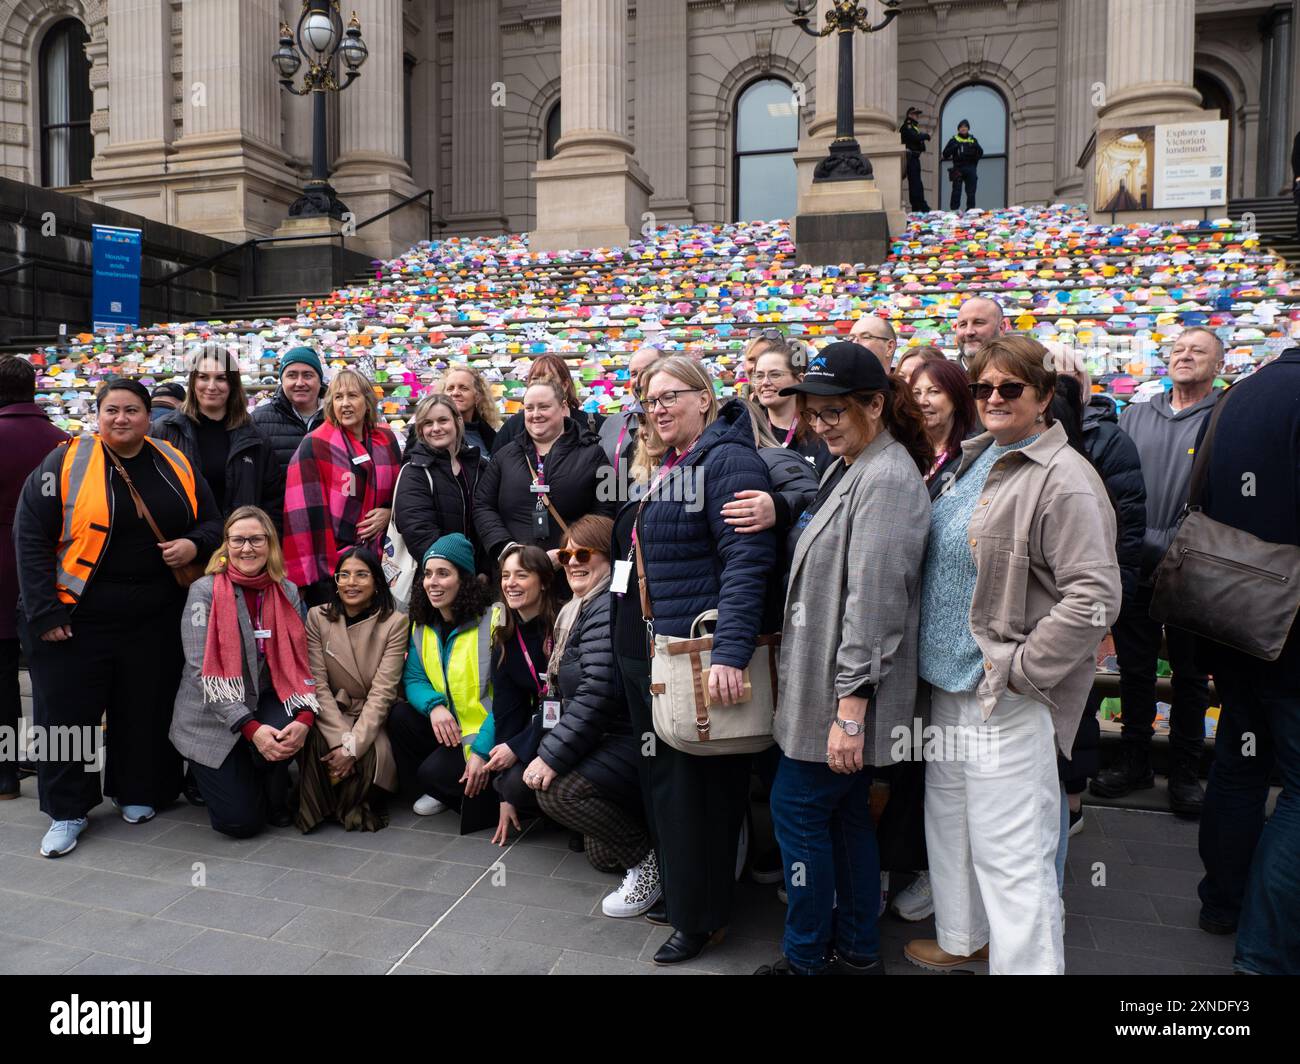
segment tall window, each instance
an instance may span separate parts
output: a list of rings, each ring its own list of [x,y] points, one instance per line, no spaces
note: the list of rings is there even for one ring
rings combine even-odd
[[[550,159],[555,156],[557,143],[560,138],[562,129],[561,122],[561,102],[557,101],[551,108],[546,119],[545,128],[544,159]]]
[[[736,105],[734,145],[733,187],[734,221],[793,219],[796,205],[796,173],[794,154],[798,141],[798,110],[790,85],[783,80],[772,78],[754,82],[743,91]]]
[[[90,117],[93,105],[89,79],[90,65],[83,49],[89,38],[80,22],[69,18],[51,28],[41,46],[39,58],[41,181],[45,187],[64,187],[90,179],[93,144],[90,129]]]
[[[998,91],[985,84],[971,84],[958,89],[949,96],[943,107],[940,128],[940,152],[954,134],[960,121],[965,120],[971,124],[970,132],[978,141],[985,152],[977,167],[978,185],[975,204],[983,210],[1007,206],[1007,162],[1008,116],[1006,103]],[[947,207],[951,193],[950,162],[940,160],[941,169],[939,186],[942,190],[942,206]]]

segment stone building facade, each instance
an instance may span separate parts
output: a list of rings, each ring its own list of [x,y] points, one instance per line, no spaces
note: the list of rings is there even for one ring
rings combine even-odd
[[[604,83],[623,87],[625,99],[609,112],[652,188],[647,206],[655,222],[724,222],[740,214],[748,183],[787,163],[743,160],[737,149],[742,98],[759,83],[787,86],[791,103],[785,126],[753,134],[799,141],[776,145],[808,172],[834,130],[834,40],[816,41],[792,25],[782,0],[340,0],[344,21],[355,9],[371,53],[356,84],[329,100],[329,148],[333,185],[360,221],[427,187],[449,233],[523,232],[538,228],[536,167],[573,128],[565,114],[598,110],[586,99],[561,107],[561,88],[593,34],[615,32],[623,42],[616,59],[598,55]],[[902,223],[902,157],[895,130],[905,107],[920,106],[929,129],[956,121],[954,98],[993,118],[975,133],[999,149],[981,180],[986,202],[1079,201],[1088,194],[1084,159],[1098,122],[1097,92],[1127,86],[1162,97],[1165,111],[1203,108],[1230,120],[1230,196],[1274,195],[1290,178],[1289,149],[1300,120],[1300,65],[1294,61],[1300,0],[903,0],[900,15],[885,33],[856,39],[857,133],[873,162],[892,223]],[[270,64],[280,22],[296,23],[304,0],[0,0],[0,176],[54,186],[176,226],[231,240],[271,234],[283,220],[311,165],[311,104],[281,89]],[[424,207],[412,205],[363,230],[357,242],[373,254],[390,254],[424,235]],[[946,180],[935,149],[922,169],[932,206],[946,199]],[[768,87],[766,111],[776,116],[780,107]],[[570,12],[572,33],[562,34],[562,12]]]

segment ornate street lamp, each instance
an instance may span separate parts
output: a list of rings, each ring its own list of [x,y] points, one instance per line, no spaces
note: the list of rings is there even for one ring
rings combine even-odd
[[[861,151],[854,132],[853,49],[853,34],[859,30],[866,33],[878,32],[888,26],[899,13],[900,0],[878,0],[885,14],[880,22],[872,25],[867,9],[868,0],[833,0],[833,8],[825,15],[825,24],[820,31],[809,28],[810,17],[816,6],[816,0],[784,0],[785,7],[793,17],[794,24],[807,34],[818,38],[839,33],[838,82],[836,117],[836,135],[829,148],[828,156],[818,162],[812,179],[816,182],[864,179],[870,179],[873,175],[871,164]]]
[[[326,116],[326,92],[342,92],[353,83],[368,55],[368,49],[361,35],[361,28],[355,10],[345,28],[337,0],[303,0],[303,9],[295,31],[283,22],[280,28],[279,46],[271,58],[283,86],[296,95],[313,94],[313,150],[311,179],[305,183],[302,194],[289,208],[289,217],[310,217],[329,216],[341,219],[347,209],[328,182]],[[307,58],[308,66],[300,89],[293,86],[292,79],[302,64],[303,55]],[[334,59],[341,55],[346,73],[341,85],[336,77]]]

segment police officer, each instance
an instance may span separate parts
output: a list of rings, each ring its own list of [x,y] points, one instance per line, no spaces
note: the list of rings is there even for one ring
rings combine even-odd
[[[912,107],[907,110],[904,122],[900,128],[901,139],[906,149],[906,173],[911,211],[927,212],[931,209],[926,201],[922,182],[920,156],[925,151],[930,134],[921,132],[918,121],[922,114],[920,108]]]
[[[949,209],[954,211],[959,209],[962,185],[966,187],[966,210],[974,209],[977,183],[977,165],[984,152],[976,139],[970,134],[970,123],[963,119],[958,124],[957,131],[944,148],[941,158],[951,161],[950,175],[952,186]]]

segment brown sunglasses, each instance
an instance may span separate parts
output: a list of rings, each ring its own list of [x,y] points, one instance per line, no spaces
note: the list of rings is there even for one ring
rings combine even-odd
[[[594,554],[606,555],[606,552],[583,547],[575,549],[562,548],[557,551],[557,557],[561,565],[567,565],[571,559],[580,564],[588,564]]]

